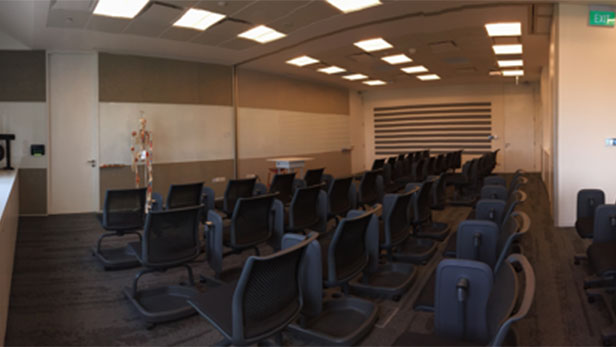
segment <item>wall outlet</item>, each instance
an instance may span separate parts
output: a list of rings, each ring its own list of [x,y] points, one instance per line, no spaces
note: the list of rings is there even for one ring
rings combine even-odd
[[[256,174],[252,173],[248,174],[246,174],[246,178],[247,178],[251,179],[256,177]]]
[[[219,183],[224,182],[226,181],[226,177],[216,177],[212,179],[212,182],[215,183]]]

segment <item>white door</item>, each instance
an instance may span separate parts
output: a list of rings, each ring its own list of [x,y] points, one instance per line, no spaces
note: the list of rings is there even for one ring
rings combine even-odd
[[[534,95],[531,88],[512,88],[506,91],[505,98],[505,120],[504,124],[505,132],[504,140],[505,144],[504,153],[505,172],[514,172],[518,169],[522,169],[530,172],[537,171],[534,158],[535,154],[535,112]]]
[[[98,130],[98,80],[97,57],[96,53],[49,53],[48,59],[50,123],[50,156],[49,213],[54,214],[89,212],[99,211]]]

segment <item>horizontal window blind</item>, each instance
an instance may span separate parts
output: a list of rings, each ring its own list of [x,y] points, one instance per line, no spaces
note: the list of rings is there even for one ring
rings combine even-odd
[[[491,150],[491,142],[489,138],[492,132],[491,123],[491,102],[477,102],[473,103],[460,103],[409,105],[374,108],[375,155],[391,155],[426,149],[437,154],[463,149],[465,154],[481,154]]]

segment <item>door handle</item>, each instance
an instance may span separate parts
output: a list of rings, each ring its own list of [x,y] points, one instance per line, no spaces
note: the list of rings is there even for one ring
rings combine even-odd
[[[96,167],[96,160],[92,159],[93,160],[88,160],[87,163],[88,163],[92,166],[90,167]]]

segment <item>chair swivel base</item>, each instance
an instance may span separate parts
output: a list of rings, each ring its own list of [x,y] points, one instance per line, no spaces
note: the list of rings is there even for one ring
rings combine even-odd
[[[187,300],[200,292],[195,287],[173,286],[166,286],[139,290],[134,298],[132,288],[125,286],[124,293],[130,302],[137,310],[140,316],[148,323],[160,323],[172,321],[188,317],[197,313]]]
[[[324,299],[321,314],[317,317],[312,318],[300,325],[296,323],[289,325],[288,330],[298,335],[314,341],[318,344],[323,345],[354,345],[370,332],[374,325],[378,317],[378,307],[372,302],[358,298],[344,296],[339,293],[335,293],[332,297]]]
[[[396,247],[392,252],[392,259],[401,262],[408,262],[418,264],[424,264],[432,258],[436,251],[438,245],[435,241],[427,239],[421,239],[413,237],[408,239],[404,243]]]
[[[415,234],[416,237],[433,239],[438,241],[442,241],[448,236],[450,229],[449,225],[445,223],[434,222],[430,223],[426,223],[417,228]]]
[[[373,272],[360,275],[349,283],[352,292],[361,295],[365,295],[373,297],[383,297],[397,301],[410,287],[415,279],[416,271],[415,267],[411,264],[397,263],[383,263],[378,265],[378,268]]]
[[[96,247],[92,247],[92,254],[97,257],[100,262],[102,263],[105,270],[117,270],[133,268],[142,266],[138,259],[132,251],[128,247],[110,248],[105,248],[98,251]]]

